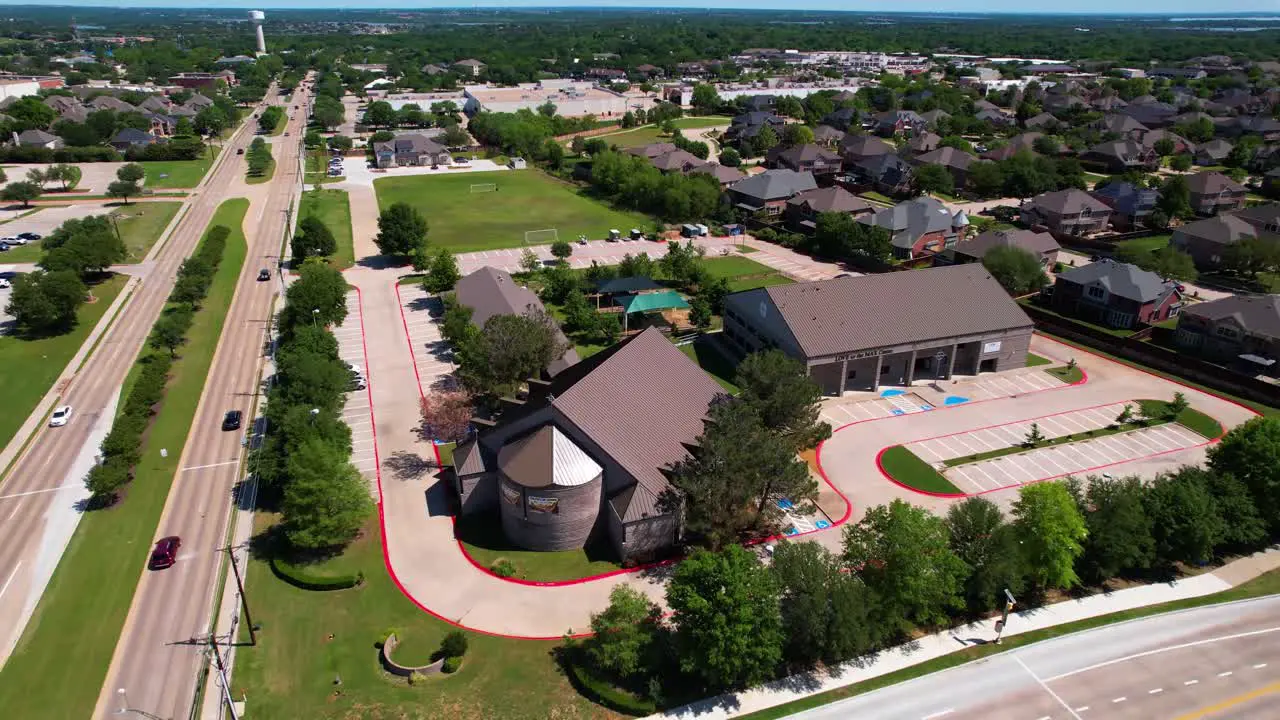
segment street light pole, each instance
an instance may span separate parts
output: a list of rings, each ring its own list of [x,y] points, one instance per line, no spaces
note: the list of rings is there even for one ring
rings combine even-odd
[[[313,328],[316,327],[316,318],[320,312],[319,308],[312,309],[312,314]]]
[[[1009,613],[1016,604],[1016,600],[1007,587],[1004,591],[1006,601],[1003,608],[1002,619],[996,623],[996,637],[994,641],[997,645],[1001,643],[1001,638],[1008,621]]]
[[[120,706],[114,713],[119,715],[128,712],[128,707],[129,705],[125,688],[117,688],[117,695],[120,699]]]

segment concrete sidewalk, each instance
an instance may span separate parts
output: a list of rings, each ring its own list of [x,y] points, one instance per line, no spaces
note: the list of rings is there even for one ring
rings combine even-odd
[[[709,720],[734,717],[763,710],[824,692],[852,685],[990,641],[995,638],[994,619],[958,627],[921,638],[911,643],[884,650],[875,656],[859,658],[842,663],[827,674],[784,678],[750,690],[713,697],[649,717]],[[1011,615],[1004,635],[1008,637],[1122,611],[1178,600],[1201,597],[1225,590],[1280,566],[1280,549],[1274,548],[1231,562],[1213,572],[1164,584],[1146,585],[1028,610]]]

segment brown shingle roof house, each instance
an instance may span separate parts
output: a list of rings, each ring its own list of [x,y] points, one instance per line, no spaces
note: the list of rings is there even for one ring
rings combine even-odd
[[[1033,254],[1044,267],[1054,262],[1061,247],[1051,234],[1022,229],[1007,229],[1005,230],[991,230],[982,233],[969,240],[960,242],[945,254],[950,261],[956,263],[981,262],[987,252],[997,247],[1013,247],[1022,249]]]
[[[744,355],[764,347],[777,348],[800,361],[828,394],[840,395],[847,389],[877,389],[881,383],[910,385],[914,378],[949,378],[953,373],[972,374],[1024,366],[1034,324],[981,264],[966,264],[770,287],[734,293],[725,298],[725,338]]]
[[[479,269],[459,279],[454,290],[456,301],[472,310],[471,322],[479,327],[483,327],[486,321],[495,315],[508,314],[523,314],[530,311],[545,312],[545,308],[537,295],[527,288],[516,283],[510,275],[502,270],[487,266]],[[550,364],[546,370],[553,376],[579,361],[576,351],[570,346],[563,356]],[[562,334],[559,339],[566,341]]]
[[[1203,215],[1212,215],[1241,209],[1246,205],[1247,191],[1245,187],[1219,172],[1211,171],[1202,171],[1186,178],[1189,191],[1191,208],[1197,213]]]
[[[1104,229],[1109,221],[1111,209],[1105,204],[1081,190],[1071,189],[1043,193],[1024,202],[1020,209],[1023,223],[1032,226],[1043,225],[1051,231],[1071,235],[1084,235]]]
[[[820,214],[829,212],[846,213],[855,218],[873,213],[875,209],[870,204],[841,187],[833,186],[805,191],[794,196],[787,201],[786,212],[788,223],[801,231],[810,232],[816,228],[816,221]]]
[[[551,550],[579,547],[594,539],[608,540],[621,560],[644,560],[669,550],[681,537],[678,513],[665,513],[659,506],[659,498],[671,488],[666,474],[673,465],[686,459],[702,430],[708,406],[724,393],[720,386],[655,328],[650,328],[587,359],[543,385],[532,386],[526,403],[505,413],[495,425],[457,447],[453,483],[464,515],[498,512],[507,538],[528,549]]]
[[[1236,366],[1247,372],[1275,375],[1280,371],[1280,294],[1258,296],[1230,296],[1217,300],[1189,305],[1180,313],[1174,339],[1179,347],[1221,362]]]

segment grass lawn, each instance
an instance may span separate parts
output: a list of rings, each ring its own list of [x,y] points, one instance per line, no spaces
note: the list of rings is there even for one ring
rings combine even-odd
[[[525,231],[556,228],[560,240],[573,241],[580,233],[595,239],[604,238],[610,229],[620,229],[625,233],[632,227],[647,227],[652,221],[640,213],[616,210],[579,192],[577,188],[536,170],[524,170],[499,173],[393,177],[376,179],[374,185],[381,210],[397,202],[407,202],[424,214],[429,223],[429,240],[435,248],[443,247],[453,252],[520,247],[525,244]],[[497,182],[498,191],[472,194],[469,187],[478,182]]]
[[[336,252],[329,258],[329,264],[339,270],[351,267],[354,263],[354,249],[350,207],[347,192],[340,190],[322,189],[303,192],[298,212],[300,219],[312,215],[317,216],[332,232],[337,242]]]
[[[1125,240],[1117,243],[1117,251],[1123,250],[1141,255],[1152,252],[1158,249],[1168,247],[1171,234],[1166,233],[1148,237]]]
[[[193,188],[201,181],[220,151],[218,147],[208,145],[204,157],[197,160],[163,161],[149,161],[140,163],[145,171],[144,187],[148,189],[160,189]]]
[[[116,506],[84,515],[31,620],[0,678],[0,704],[11,717],[68,718],[90,716],[116,645],[203,389],[247,249],[241,225],[249,201],[237,199],[224,202],[209,225],[226,224],[234,229],[202,310],[198,312],[178,361],[174,365],[161,407],[145,440],[134,479]],[[159,449],[168,449],[168,457],[160,458]]]
[[[658,125],[648,125],[614,134],[598,136],[607,143],[622,148],[637,147],[653,143],[670,141],[670,136],[662,132]],[[690,130],[731,124],[732,118],[728,117],[713,117],[702,117],[680,118],[673,121],[676,127],[682,130]]]
[[[6,409],[0,416],[0,446],[6,445],[21,426],[84,342],[126,283],[127,276],[113,275],[90,289],[97,302],[82,304],[77,313],[77,325],[69,332],[60,336],[31,340],[26,340],[8,335],[0,335],[0,366],[6,370],[0,374],[0,405]]]
[[[233,685],[236,695],[248,694],[247,716],[261,718],[354,718],[447,717],[462,720],[489,718],[530,719],[608,717],[575,691],[551,655],[560,641],[511,640],[467,632],[469,647],[458,673],[429,678],[412,686],[387,676],[378,665],[376,644],[393,628],[401,642],[395,658],[407,664],[425,663],[438,648],[444,635],[456,628],[423,612],[399,592],[385,570],[375,522],[342,556],[325,564],[341,565],[342,572],[363,571],[366,581],[358,588],[329,592],[303,591],[275,577],[265,559],[251,559],[246,578],[252,593],[254,619],[263,625],[257,647],[238,647]],[[257,526],[263,530],[272,519],[260,515]],[[342,687],[334,688],[334,677],[341,677]]]
[[[1273,570],[1231,589],[1196,598],[1180,600],[1118,612],[1012,636],[1005,636],[1000,645],[990,643],[974,646],[866,681],[826,692],[757,712],[739,716],[743,720],[772,720],[900,683],[1041,641],[1126,621],[1186,609],[1258,597],[1280,593],[1280,570]]]
[[[310,185],[344,181],[346,176],[337,176],[331,177],[327,175],[329,153],[322,149],[306,151],[304,183]],[[360,158],[351,161],[364,162]]]
[[[1077,366],[1062,366],[1047,369],[1044,371],[1067,384],[1072,384],[1078,382],[1083,379],[1084,375],[1082,370]],[[1032,365],[1029,361],[1028,365]]]
[[[1139,369],[1157,376],[1189,386],[1213,395],[1229,399],[1253,410],[1263,415],[1280,415],[1280,409],[1224,392],[1216,390],[1182,377],[1173,375],[1105,352],[1048,332],[1037,330],[1037,332],[1066,345],[1077,348],[1122,364]]]
[[[681,351],[692,359],[706,372],[710,375],[730,394],[736,394],[740,391],[737,385],[732,381],[736,373],[736,366],[706,336],[700,336],[691,343],[678,346]]]
[[[598,542],[583,549],[552,552],[538,552],[524,550],[509,542],[499,524],[488,517],[473,518],[459,517],[454,530],[469,555],[479,564],[496,572],[500,564],[510,569],[510,576],[525,580],[545,582],[571,580],[618,570],[622,567],[612,559],[613,553],[607,542]]]
[[[245,181],[248,185],[262,184],[268,182],[272,179],[276,165],[274,157],[270,157],[265,169],[260,175],[247,174]]]
[[[1027,367],[1034,367],[1052,364],[1052,361],[1047,358],[1031,353],[1027,353]]]
[[[1174,420],[1185,427],[1208,439],[1215,439],[1221,436],[1224,431],[1223,426],[1215,419],[1208,415],[1193,408],[1188,407],[1178,414]],[[1147,417],[1162,417],[1168,410],[1168,403],[1160,400],[1139,400],[1138,403]]]
[[[859,194],[859,197],[881,204],[894,205],[895,201],[891,198],[878,192],[872,191],[867,191]]]
[[[885,473],[898,482],[909,487],[928,492],[961,495],[962,491],[927,463],[905,447],[898,445],[886,449],[881,456],[881,464]]]
[[[729,279],[730,291],[735,292],[762,287],[789,284],[793,281],[775,269],[745,257],[728,256],[724,257],[708,257],[703,260],[703,265],[712,277],[725,277]]]

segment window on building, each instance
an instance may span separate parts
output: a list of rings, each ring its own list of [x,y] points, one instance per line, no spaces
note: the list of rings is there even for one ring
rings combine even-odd
[[[1104,292],[1102,288],[1096,286],[1092,286],[1088,288],[1087,293],[1089,297],[1097,298],[1101,298],[1104,296]]]
[[[1217,336],[1231,339],[1235,339],[1239,337],[1239,333],[1234,327],[1228,326],[1219,326],[1214,330]]]

